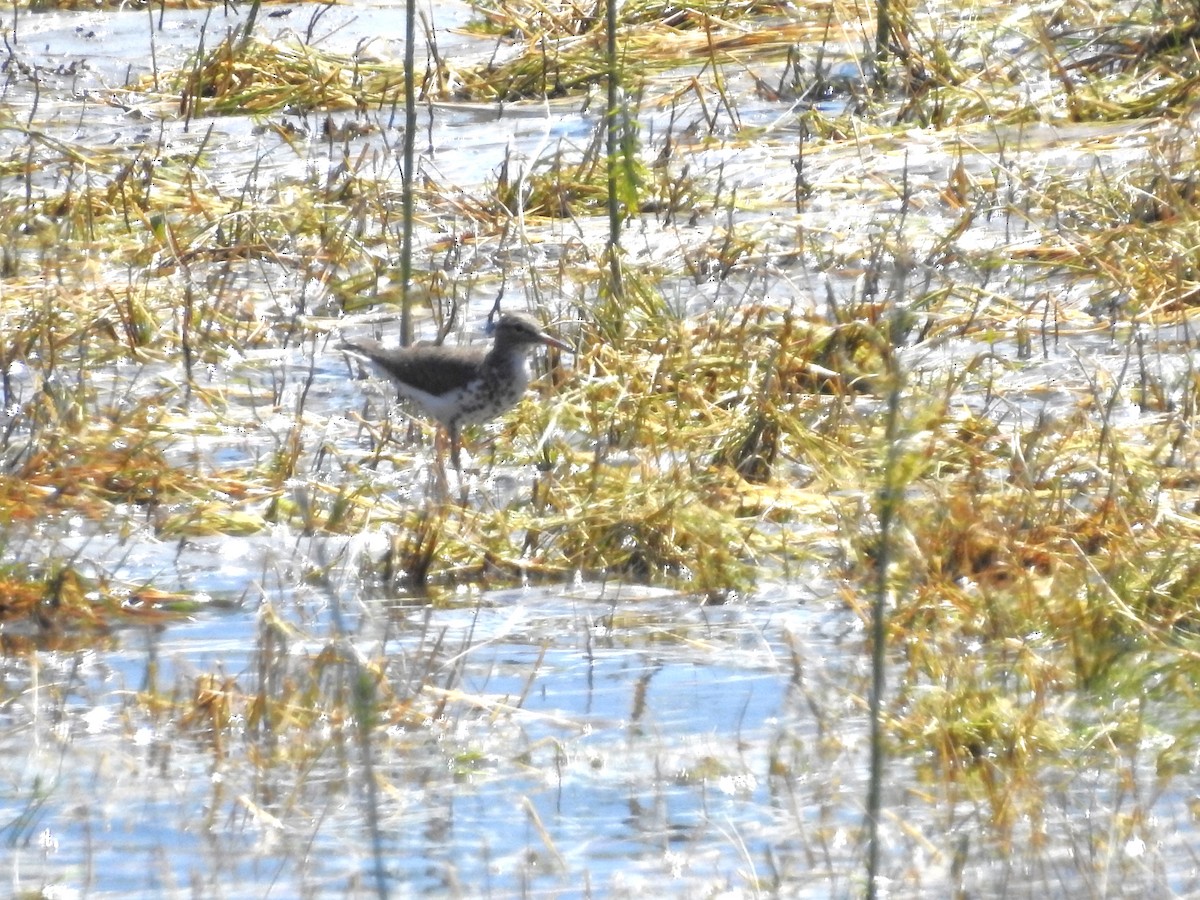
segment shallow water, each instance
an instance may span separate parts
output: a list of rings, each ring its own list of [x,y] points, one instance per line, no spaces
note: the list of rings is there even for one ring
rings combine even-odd
[[[612,631],[603,624],[615,607],[596,598],[598,586],[580,585],[570,596],[555,590],[512,590],[485,595],[474,608],[413,612],[416,628],[396,625],[386,650],[398,670],[421,655],[431,632],[459,651],[452,665],[460,668],[444,718],[426,733],[398,730],[376,747],[375,777],[387,787],[381,829],[388,879],[401,892],[513,895],[527,890],[577,890],[585,877],[597,890],[630,891],[659,883],[667,873],[680,894],[743,880],[745,865],[786,844],[768,769],[777,743],[814,739],[810,713],[797,703],[791,672],[781,671],[784,638],[814,666],[813,678],[836,679],[839,637],[814,632],[813,598],[772,596],[770,602],[702,610],[683,598],[626,596],[643,624]],[[4,758],[21,765],[5,767],[9,815],[26,815],[6,829],[15,884],[68,884],[94,895],[146,894],[198,885],[235,898],[351,887],[369,871],[357,759],[317,758],[298,784],[290,780],[290,766],[266,767],[253,776],[236,766],[212,768],[203,740],[167,742],[128,702],[128,691],[187,682],[190,674],[215,670],[253,681],[255,614],[247,610],[199,616],[157,634],[130,630],[113,649],[59,658],[57,670],[32,671],[10,662],[6,694],[23,699],[19,713],[10,706]],[[34,808],[21,811],[10,804],[21,796]],[[380,613],[363,610],[360,628]]]
[[[103,523],[65,514],[5,525],[3,551],[33,563],[68,559],[132,587],[149,584],[202,600],[188,615],[48,642],[0,657],[0,871],[14,892],[59,897],[375,895],[381,881],[394,896],[850,896],[861,890],[867,676],[859,618],[847,607],[832,559],[711,607],[694,596],[613,581],[484,590],[471,584],[428,597],[397,592],[362,574],[389,546],[387,525],[350,536],[309,536],[283,525],[236,537],[162,528],[175,510],[127,506]],[[1109,896],[1198,890],[1188,791],[1156,781],[1153,747],[1134,747],[1120,772],[1105,755],[1094,766],[1048,767],[1049,808],[997,836],[983,792],[937,780],[922,757],[895,759],[888,777],[885,864],[892,896],[1027,896],[1036,892]],[[290,139],[241,116],[186,122],[124,86],[136,78],[173,69],[242,19],[217,6],[210,11],[25,13],[14,19],[16,53],[40,74],[11,78],[0,95],[3,114],[48,136],[94,148],[127,147],[156,162],[189,157],[203,146],[223,160],[210,175],[229,196],[253,197],[338,168],[346,148],[320,136],[320,116],[274,116],[295,126]],[[687,315],[752,302],[813,305],[850,297],[861,285],[853,250],[901,205],[894,188],[904,177],[938,187],[959,148],[916,131],[911,144],[829,152],[814,173],[830,185],[872,170],[867,200],[820,197],[799,213],[782,207],[792,184],[790,146],[714,141],[697,125],[695,166],[763,202],[745,217],[775,254],[751,270],[699,284],[678,260],[717,231],[707,209],[685,224],[646,217],[628,234],[627,252],[679,275],[665,287],[671,307]],[[323,441],[351,461],[370,454],[355,413],[373,421],[391,414],[385,394],[349,380],[346,362],[323,340],[279,338],[273,346],[198,365],[193,380],[226,401],[220,428],[197,428],[174,446],[172,462],[212,471],[265,465],[299,422],[311,450],[285,492],[298,502],[347,473],[316,457]],[[911,353],[913,371],[943,371],[992,355],[964,391],[964,407],[1009,422],[1069,411],[1100,375],[1119,381],[1129,345],[1081,328],[1067,341],[1038,343],[1031,357],[1006,334],[990,343],[949,335]],[[505,108],[438,103],[422,109],[423,170],[446,185],[446,198],[490,182],[507,157],[523,162],[586,146],[596,124],[595,105],[578,100]],[[399,58],[399,6],[265,7],[260,29],[281,35],[315,26],[324,49]],[[536,296],[521,255],[554,260],[601,244],[599,220],[546,224],[537,245],[465,247],[459,267],[514,271],[506,303]],[[325,312],[323,287],[270,259],[237,271],[237,294],[268,323]],[[89,374],[91,388],[119,403],[124,391],[164,391],[174,428],[203,417],[203,401],[178,398],[184,372],[174,359]],[[343,698],[366,669],[391,716],[365,749],[351,723],[262,707],[299,697]],[[432,482],[430,456],[421,451],[358,474],[374,491],[420,503]],[[471,502],[498,509],[529,491],[533,470],[486,471],[469,481]],[[489,56],[495,42],[456,33],[470,14],[464,5],[439,3],[433,11],[442,54]],[[397,180],[395,123],[377,110],[374,130],[350,142],[383,180]],[[790,257],[804,228],[845,235],[841,266],[815,273]],[[68,166],[0,176],[6,198],[77,183],[80,173]],[[795,110],[753,97],[743,72],[743,123],[790,134]],[[35,372],[15,365],[8,373],[14,408],[42,391]],[[1006,219],[972,233],[981,243],[1036,234],[1031,224]],[[477,325],[495,294],[494,284],[473,294],[467,327]],[[1135,838],[1109,841],[1109,825],[1124,816],[1143,823]],[[984,139],[970,171],[989,172],[995,147]],[[350,324],[394,336],[395,324],[368,315]],[[0,130],[5,156],[27,147],[25,134]],[[952,278],[940,264],[921,261],[911,278]],[[1163,375],[1172,391],[1184,391],[1188,368],[1180,363]],[[1057,135],[1037,129],[1022,138],[1052,149]],[[179,723],[179,708],[208,711],[214,718]],[[1073,154],[1046,164],[1086,167],[1094,160]],[[669,111],[656,108],[644,127],[664,129]],[[1068,287],[1048,281],[1045,292],[1060,299]],[[929,209],[928,221],[951,222],[945,210]]]

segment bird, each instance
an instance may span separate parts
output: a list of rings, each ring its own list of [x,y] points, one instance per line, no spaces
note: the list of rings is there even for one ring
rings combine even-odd
[[[527,389],[529,382],[528,354],[540,344],[568,352],[573,351],[569,345],[547,333],[527,316],[508,312],[495,321],[492,347],[425,345],[391,348],[371,339],[360,338],[344,339],[339,347],[342,352],[367,364],[394,384],[401,398],[407,399],[444,428],[450,438],[452,464],[461,473],[459,458],[460,430],[462,426],[486,422],[514,407]]]

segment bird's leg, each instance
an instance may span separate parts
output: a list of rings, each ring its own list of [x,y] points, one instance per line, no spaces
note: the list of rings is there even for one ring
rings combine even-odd
[[[432,475],[432,479],[438,498],[444,498],[448,496],[448,483],[445,466],[444,449],[444,443],[442,428],[438,425],[435,429],[434,438],[434,453]]]
[[[451,461],[460,479],[462,475],[460,455],[460,442],[458,428],[455,426],[449,426],[447,430],[450,438],[451,446]]]
[[[459,432],[457,426],[453,426],[448,429],[451,442],[451,456],[458,480],[460,495],[459,501],[462,506],[466,505],[468,492],[467,483],[463,476],[460,454],[461,445]]]

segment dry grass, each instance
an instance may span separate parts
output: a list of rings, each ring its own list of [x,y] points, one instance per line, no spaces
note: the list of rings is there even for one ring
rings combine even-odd
[[[848,5],[719,4],[668,12],[625,10],[628,94],[655,110],[684,109],[636,160],[640,204],[630,204],[625,285],[605,284],[600,229],[608,164],[598,142],[557,148],[460,192],[428,180],[421,191],[420,314],[449,328],[514,282],[575,342],[576,356],[543,372],[535,394],[493,430],[494,450],[477,430],[466,499],[424,488],[429,455],[408,445],[401,424],[358,433],[348,412],[306,400],[346,315],[389,318],[397,200],[392,162],[356,144],[381,135],[402,83],[397,66],[236,35],[154,80],[187,119],[253,114],[280,131],[279,112],[351,112],[352,129],[328,119],[322,141],[343,151],[328,171],[236,192],[214,186],[222,149],[204,139],[192,153],[67,145],[33,128],[4,127],[19,144],[0,164],[10,188],[0,200],[3,435],[0,444],[0,617],[11,654],[193,611],[204,599],[173,587],[129,583],[98,559],[42,559],[30,523],[74,516],[96,531],[141,531],[163,543],[215,535],[385,536],[386,553],[298,561],[297,575],[339,597],[347,583],[447,604],[455,587],[583,578],[656,584],[713,604],[815,563],[844,587],[846,615],[869,619],[863,592],[888,558],[895,688],[888,705],[889,742],[941,796],[980,798],[1003,842],[1043,820],[1047,770],[1093,754],[1120,754],[1159,727],[1173,737],[1158,759],[1167,774],[1186,767],[1200,731],[1177,704],[1196,676],[1200,449],[1191,316],[1198,294],[1194,136],[1178,124],[1195,96],[1194,8],[1170,8],[1145,21],[1070,3],[1043,21],[1034,10],[991,10],[974,20],[902,22],[887,100],[831,76],[823,54],[844,58],[872,25]],[[273,736],[269,752],[301,769],[331,746],[343,754],[373,722],[419,732],[461,698],[446,648],[429,649],[403,678],[380,650],[360,653],[333,636],[321,651],[288,656],[289,629],[264,614],[257,682],[210,673],[140,703],[223,758],[232,736]],[[592,9],[527,4],[479,7],[488,30],[524,42],[502,62],[432,58],[421,85],[426,101],[509,102],[586,94],[604,75]],[[879,545],[879,492],[889,458],[903,487],[896,547]],[[708,158],[717,136],[758,150],[743,188]],[[934,127],[935,161],[863,171],[904,151],[913,125]],[[740,102],[780,117],[815,98],[784,128],[740,127]],[[255,452],[230,464],[209,451],[235,432],[256,434]],[[898,454],[884,431],[888,399],[904,411]],[[510,476],[520,487],[497,500],[487,476]],[[845,221],[866,201],[879,204],[869,221]],[[308,136],[288,135],[290,148],[309,153]],[[730,79],[759,92],[739,98]],[[1062,125],[1053,140],[1033,126]]]

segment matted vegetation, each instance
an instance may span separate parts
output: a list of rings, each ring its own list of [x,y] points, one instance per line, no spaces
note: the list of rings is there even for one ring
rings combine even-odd
[[[1113,872],[1142,887],[1196,888],[1154,826],[1153,804],[1177,794],[1200,749],[1194,711],[1200,596],[1200,446],[1192,311],[1197,299],[1195,5],[1068,4],[1046,11],[981,4],[951,20],[914,6],[898,9],[882,96],[867,64],[872,11],[854,4],[623,5],[620,41],[628,129],[620,161],[607,159],[599,112],[579,110],[606,77],[601,8],[481,3],[454,59],[430,32],[418,83],[429,147],[417,190],[416,271],[408,290],[425,335],[459,339],[494,301],[530,308],[577,349],[541,362],[534,392],[500,424],[469,432],[466,475],[447,474],[431,433],[357,385],[332,343],[340,329],[393,331],[401,205],[393,126],[405,74],[393,60],[338,52],[245,23],[104,97],[162,117],[157,142],[85,140],[38,116],[73,97],[25,98],[44,75],[13,46],[7,64],[28,115],[0,114],[0,392],[0,625],[9,662],[109,645],[132,623],[165,628],[253,600],[260,604],[247,667],[187,672],[125,694],[120,716],[236,779],[276,786],[237,803],[258,825],[320,820],[311,777],[340,799],[348,771],[374,847],[354,876],[385,894],[380,816],[401,834],[407,754],[438,771],[420,783],[444,791],[519,767],[546,772],[586,754],[590,717],[542,719],[525,708],[562,620],[529,641],[542,650],[505,690],[472,689],[473,626],[439,633],[434,615],[489,608],[480,591],[520,585],[630,585],[677,599],[681,625],[618,603],[580,628],[589,660],[598,642],[684,649],[707,665],[745,649],[698,619],[709,609],[770,602],[772,581],[819,581],[836,600],[848,670],[834,697],[809,688],[811,661],[777,635],[753,634],[819,734],[748,735],[780,809],[819,764],[855,768],[867,687],[859,665],[872,588],[884,573],[891,686],[883,711],[884,738],[907,790],[888,866],[903,891],[986,889],[997,858],[1046,862],[1078,772],[1114,772],[1153,791],[1100,795],[1101,825],[1068,869],[1021,881],[1014,891],[1096,885]],[[858,835],[841,810],[807,831],[800,811],[745,854],[762,870],[737,881],[748,893],[856,886]],[[500,110],[552,110],[575,126],[523,157],[516,140],[457,185],[436,168],[450,142],[438,117]],[[219,557],[270,544],[275,570],[204,580],[165,561],[208,542]],[[688,748],[674,778],[679,790],[745,775],[737,758]],[[623,167],[621,267],[606,257],[608,166]],[[530,805],[525,814],[564,885],[581,883]],[[34,814],[7,825],[13,846],[30,842]],[[906,861],[910,840],[937,861],[924,871]],[[646,674],[627,713],[636,727],[645,708]],[[828,861],[819,877],[799,873],[816,857]],[[333,610],[319,627],[305,603]]]

